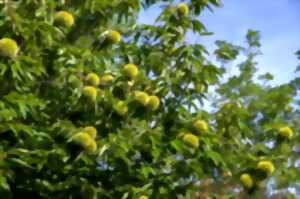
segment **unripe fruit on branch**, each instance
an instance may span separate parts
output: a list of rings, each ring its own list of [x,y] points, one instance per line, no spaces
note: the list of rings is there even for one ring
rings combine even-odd
[[[113,31],[109,31],[106,36],[107,39],[110,43],[115,44],[120,42],[121,40],[121,36],[119,32],[112,30]]]
[[[203,120],[196,120],[193,124],[193,126],[198,133],[203,133],[201,132],[205,133],[208,132],[208,127],[207,123]]]
[[[128,108],[125,102],[120,100],[121,101],[118,101],[114,106],[114,110],[121,116],[125,116],[123,115],[127,114],[128,110]]]
[[[6,56],[11,58],[16,57],[16,56],[18,52],[18,46],[15,40],[8,38],[4,38],[0,39],[0,51],[1,55]]]
[[[269,175],[273,173],[275,169],[273,164],[269,161],[260,161],[257,165],[257,169],[262,171]]]
[[[82,89],[84,90],[82,91],[84,96],[92,101],[95,101],[97,96],[97,89],[95,87],[91,86],[86,86]]]
[[[293,130],[290,128],[286,126],[287,127],[283,127],[279,129],[279,133],[280,137],[287,139],[291,139],[293,136]]]
[[[203,93],[205,90],[205,86],[202,84],[196,84],[195,86],[195,90],[200,93]]]
[[[160,104],[160,101],[158,97],[156,96],[150,96],[148,102],[147,106],[150,110],[154,111],[157,110]]]
[[[101,84],[106,85],[111,84],[113,80],[113,76],[108,74],[107,74],[103,76],[102,76],[101,80]]]
[[[85,132],[80,132],[78,133],[73,136],[73,140],[77,143],[83,146],[86,146],[90,144],[92,139],[90,135]]]
[[[188,133],[183,136],[183,141],[187,144],[195,148],[198,148],[199,146],[199,141],[198,137],[190,133]]]
[[[95,140],[91,140],[91,143],[89,145],[85,146],[85,149],[89,152],[90,152],[94,153],[97,149],[97,145]]]
[[[138,198],[140,199],[148,199],[148,197],[144,195],[143,195]]]
[[[253,187],[253,181],[250,175],[246,173],[244,175],[243,173],[240,177],[240,179],[242,183],[245,188],[250,189]]]
[[[134,99],[141,104],[145,106],[148,104],[149,100],[149,95],[147,93],[140,91],[135,91],[134,94]]]
[[[100,79],[98,75],[94,73],[89,73],[86,77],[86,83],[87,81],[88,85],[95,86],[95,87],[99,85],[100,83]]]
[[[82,147],[89,152],[95,152],[97,148],[97,145],[95,141],[88,133],[84,132],[80,132],[76,134],[75,134],[72,139],[74,141]]]
[[[67,27],[69,27],[73,26],[74,22],[74,18],[72,14],[66,11],[60,11],[56,13],[55,17],[55,21],[58,23]]]
[[[180,15],[187,16],[189,13],[189,7],[184,3],[179,3],[177,6],[177,10]]]
[[[94,139],[96,138],[97,134],[97,129],[95,127],[91,126],[88,126],[84,128],[83,131],[88,134]]]
[[[136,65],[132,64],[127,64],[123,67],[123,71],[124,75],[132,79],[133,79],[138,75],[139,71]]]

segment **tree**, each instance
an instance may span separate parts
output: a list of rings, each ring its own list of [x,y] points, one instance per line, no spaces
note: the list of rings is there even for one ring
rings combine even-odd
[[[216,55],[223,64],[232,61],[242,52],[247,53],[247,59],[239,65],[240,73],[223,81],[224,69],[208,59],[209,53],[202,44],[190,44],[185,42],[186,32],[191,31],[198,35],[210,34],[197,17],[204,9],[222,5],[218,0],[192,0],[187,3],[176,4],[171,1],[146,0],[142,1],[135,0],[37,1],[13,1],[7,0],[1,3],[0,78],[0,191],[2,198],[140,198],[231,198],[262,197],[270,192],[267,184],[274,184],[272,191],[297,186],[296,182],[299,178],[297,171],[297,148],[299,135],[295,130],[300,125],[296,123],[297,113],[290,107],[297,90],[294,82],[274,87],[266,83],[272,76],[268,74],[261,76],[259,81],[254,79],[256,68],[255,57],[259,51],[259,33],[251,30],[246,36],[248,44],[246,48],[234,45],[224,41],[217,41]],[[141,8],[145,8],[162,1],[165,6],[155,25],[136,24],[137,14]],[[202,104],[206,101],[211,102],[210,111]],[[210,91],[214,93],[213,98],[209,98]]]

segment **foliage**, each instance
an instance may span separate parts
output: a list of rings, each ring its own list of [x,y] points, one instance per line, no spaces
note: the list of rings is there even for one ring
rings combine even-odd
[[[228,62],[235,60],[240,53],[245,53],[247,58],[238,67],[240,73],[223,80],[225,69],[208,59],[209,53],[203,45],[185,43],[186,32],[192,31],[198,36],[210,34],[198,18],[202,11],[222,4],[217,0],[192,0],[178,6],[173,1],[145,0],[109,0],[37,1],[33,0],[19,1],[0,1],[1,12],[0,25],[1,38],[9,38],[16,42],[18,49],[6,55],[1,48],[0,67],[0,192],[1,198],[138,198],[242,198],[253,197],[264,198],[272,194],[266,190],[271,184],[273,191],[281,191],[290,198],[294,198],[284,189],[299,186],[299,174],[297,165],[299,149],[299,113],[290,106],[299,87],[296,79],[289,84],[271,87],[267,82],[273,77],[269,74],[260,77],[260,81],[255,79],[256,66],[255,58],[259,53],[259,32],[250,30],[246,37],[249,46],[242,47],[223,41],[218,41],[215,53],[220,60]],[[136,24],[139,10],[163,1],[165,6],[155,25]],[[278,132],[282,128],[289,128],[294,133],[288,133],[287,139]],[[210,111],[202,104],[208,100],[211,104]],[[211,91],[214,97],[209,98]]]

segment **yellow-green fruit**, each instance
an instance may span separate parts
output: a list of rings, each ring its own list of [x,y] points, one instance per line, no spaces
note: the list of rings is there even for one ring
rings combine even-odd
[[[107,35],[107,37],[108,41],[114,44],[115,44],[121,41],[121,36],[119,32],[115,31],[111,30],[113,31],[109,31]]]
[[[184,3],[179,3],[177,6],[177,10],[179,13],[180,14],[186,16],[189,14],[189,7]]]
[[[90,135],[92,138],[96,138],[97,134],[97,129],[95,127],[91,126],[88,126],[84,128],[83,131]]]
[[[202,84],[198,84],[195,86],[195,90],[200,93],[203,93],[205,90],[205,86]]]
[[[201,132],[205,133],[208,132],[208,126],[206,122],[202,120],[196,120],[193,125],[197,132],[201,133]]]
[[[148,102],[147,106],[150,110],[154,111],[157,110],[160,104],[160,101],[158,97],[156,96],[150,96]]]
[[[95,152],[97,148],[97,145],[94,139],[86,132],[80,132],[76,134],[75,135],[73,138],[74,141],[80,145],[86,150],[89,152]]]
[[[95,87],[91,86],[85,86],[83,89],[83,95],[92,101],[95,101],[97,96],[97,89]]]
[[[273,173],[275,169],[273,164],[269,161],[260,161],[257,166],[257,170],[258,169],[270,175],[271,174]]]
[[[132,79],[134,78],[138,75],[139,71],[136,65],[134,64],[126,64],[123,69],[124,74],[128,77]]]
[[[144,195],[143,195],[138,198],[140,199],[148,199],[148,197]]]
[[[134,99],[140,103],[141,104],[145,106],[148,104],[149,100],[149,95],[147,93],[140,91],[135,91],[134,94]]]
[[[18,46],[15,40],[8,38],[3,38],[1,39],[0,40],[0,53],[4,56],[11,57],[11,58],[16,56],[18,52]]]
[[[127,115],[128,109],[128,108],[125,102],[123,101],[119,101],[114,105],[114,109],[119,115],[124,116],[126,113]]]
[[[104,75],[101,79],[101,84],[107,85],[112,83],[113,79],[113,76],[108,74],[106,75]]]
[[[100,84],[100,79],[98,75],[94,73],[90,73],[86,76],[86,80],[88,84],[96,87],[97,86]]]
[[[74,18],[72,14],[66,11],[60,11],[56,13],[55,20],[57,22],[60,24],[65,25],[63,26],[69,27],[73,26],[74,22]]]
[[[240,177],[240,179],[242,183],[244,186],[245,187],[248,189],[251,189],[253,186],[253,181],[250,175],[246,173],[244,175],[243,173]]]
[[[95,152],[97,150],[97,146],[96,141],[92,139],[90,143],[90,145],[89,143],[86,147],[85,145],[85,149],[89,152]]]
[[[293,130],[291,128],[287,127],[283,127],[279,129],[279,135],[284,138],[291,139],[293,135]]]
[[[198,137],[190,133],[187,134],[183,136],[183,141],[189,145],[195,148],[198,148],[199,146],[199,141]]]
[[[90,145],[90,144],[92,141],[93,140],[91,136],[85,132],[80,132],[76,134],[75,135],[73,138],[74,141],[84,147]]]

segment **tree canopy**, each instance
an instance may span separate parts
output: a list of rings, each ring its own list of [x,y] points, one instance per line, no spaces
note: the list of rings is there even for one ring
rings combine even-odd
[[[192,0],[188,1],[156,0],[58,0],[23,0],[17,1],[5,0],[0,3],[0,198],[91,198],[123,199],[210,198],[297,198],[292,190],[299,190],[299,156],[300,146],[298,129],[300,125],[298,93],[300,82],[298,77],[286,84],[275,86],[269,83],[273,78],[272,74],[257,75],[258,64],[255,60],[260,54],[260,32],[250,29],[245,37],[247,45],[241,46],[220,40],[216,41],[216,50],[210,53],[202,43],[186,43],[187,33],[192,32],[198,37],[210,36],[209,24],[203,24],[198,17],[205,9],[217,11],[223,4],[218,0]],[[158,3],[162,4],[162,11],[154,25],[141,24],[136,21],[140,11]],[[237,65],[238,73],[227,76],[226,65],[237,59],[241,53],[247,57]],[[211,54],[216,57],[217,61],[211,59]]]

